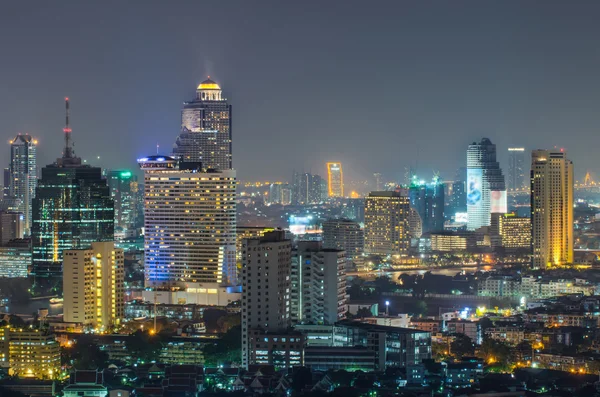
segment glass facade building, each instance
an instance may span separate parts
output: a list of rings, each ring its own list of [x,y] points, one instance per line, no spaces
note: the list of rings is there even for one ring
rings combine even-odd
[[[31,222],[31,206],[32,200],[35,195],[35,191],[37,180],[37,141],[28,134],[23,135],[19,134],[10,142],[11,146],[11,152],[9,172],[9,191],[8,196],[15,202],[12,210],[20,212],[24,214],[24,225],[26,234],[30,234]]]
[[[137,201],[137,196],[139,192],[139,187],[137,177],[129,170],[110,170],[107,175],[107,180],[111,195],[114,201],[115,223],[116,229],[123,231],[135,229],[137,225],[138,212]]]

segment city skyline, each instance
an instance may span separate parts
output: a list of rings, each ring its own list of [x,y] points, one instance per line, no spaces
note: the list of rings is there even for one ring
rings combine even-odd
[[[334,5],[323,5],[319,15],[312,15],[313,7],[297,11],[293,6],[257,7],[242,4],[227,14],[232,24],[251,15],[261,21],[246,34],[231,29],[201,51],[189,46],[190,29],[184,21],[190,10],[177,4],[169,9],[173,15],[182,15],[183,21],[166,26],[159,36],[149,23],[141,22],[138,35],[129,35],[126,20],[137,8],[124,4],[118,16],[100,6],[63,2],[54,6],[59,21],[44,21],[44,7],[35,7],[28,15],[35,29],[23,32],[15,23],[25,10],[14,4],[1,17],[0,31],[16,42],[6,47],[7,73],[0,81],[6,89],[0,96],[0,104],[10,117],[3,118],[1,126],[6,141],[21,131],[40,138],[39,164],[48,164],[61,148],[61,96],[72,96],[76,154],[101,167],[135,169],[135,159],[159,148],[162,155],[171,153],[172,136],[179,132],[181,103],[193,96],[193,88],[208,75],[222,86],[236,111],[234,165],[242,180],[289,179],[294,169],[323,174],[326,161],[342,161],[347,179],[369,178],[375,171],[398,181],[407,166],[416,166],[417,172],[426,174],[439,169],[447,180],[463,162],[461,154],[464,144],[488,135],[497,145],[502,169],[507,167],[506,148],[517,146],[530,150],[542,147],[565,147],[577,164],[575,180],[582,180],[587,169],[598,175],[599,170],[589,149],[597,145],[596,127],[600,121],[587,103],[595,103],[597,91],[591,81],[599,61],[584,49],[597,28],[593,20],[600,10],[595,4],[576,4],[568,10],[579,17],[576,25],[562,18],[565,5],[551,4],[544,9],[546,20],[535,19],[535,6],[472,3],[466,15],[445,4],[430,10],[426,5],[360,7],[350,3],[346,20],[336,20],[336,29],[329,33],[328,19],[333,13]],[[356,101],[355,81],[365,78],[372,80],[364,94],[378,96],[378,102]],[[49,70],[36,74],[22,64],[35,65],[32,54],[45,56]],[[512,18],[509,34],[504,36],[505,25],[495,22],[491,15],[511,15],[519,10],[521,18]],[[299,34],[299,21],[311,15],[316,28],[303,35]],[[162,14],[161,4],[154,4],[141,11],[150,21]],[[472,27],[479,20],[484,21],[478,38],[469,37],[460,26]],[[309,117],[297,110],[311,101],[328,112],[317,111]],[[114,33],[106,36],[95,18],[113,20]],[[365,130],[370,140],[387,142],[362,157],[366,146]],[[367,49],[368,63],[354,58],[355,43]],[[360,18],[371,28],[371,41],[359,37],[365,26],[353,23]],[[80,36],[71,38],[68,20],[80,27]],[[207,5],[204,13],[225,13],[224,7]],[[299,59],[312,59],[307,68],[294,67]],[[383,18],[382,24],[374,25],[363,15]],[[393,11],[402,11],[397,22],[391,25]],[[275,47],[280,53],[276,60],[268,54]],[[266,157],[279,166],[273,168],[261,160]],[[563,38],[554,27],[558,24],[568,36]],[[290,22],[279,26],[276,16]],[[328,40],[311,42],[330,33]],[[125,51],[126,46],[136,47],[136,52]],[[36,29],[44,30],[40,41]],[[292,46],[282,46],[283,41],[291,41]],[[580,64],[576,74],[571,65]],[[123,44],[116,37],[128,37]],[[260,144],[268,138],[269,147]],[[71,45],[63,46],[65,37]]]

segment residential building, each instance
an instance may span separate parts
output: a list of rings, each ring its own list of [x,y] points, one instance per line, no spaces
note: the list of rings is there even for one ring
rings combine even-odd
[[[384,191],[382,192],[371,192],[366,199],[365,209],[364,244],[364,250],[366,254],[387,255],[403,255],[407,254],[410,243],[409,228],[409,210],[410,206],[409,199],[406,195],[396,191]]]
[[[344,318],[347,310],[346,299],[346,253],[342,250],[323,248],[321,242],[315,241],[300,241],[292,254],[291,270],[290,274],[291,290],[290,298],[292,323],[323,324],[332,324]]]
[[[506,212],[507,202],[504,176],[496,159],[496,146],[487,138],[483,138],[479,143],[475,142],[468,146],[467,155],[467,187],[466,192],[468,219],[467,230],[476,230],[483,226],[490,226],[492,212]]]
[[[290,275],[292,246],[290,240],[285,239],[285,232],[281,230],[274,231],[265,233],[263,237],[244,240],[242,248],[242,365],[246,368],[256,360],[256,349],[262,350],[256,345],[263,334],[278,334],[286,331],[290,324]],[[271,353],[270,360],[274,359]]]
[[[500,213],[493,213],[491,219],[491,226],[490,230],[493,248],[501,248],[508,252],[529,252],[531,249],[531,217],[520,217],[513,213],[502,214]]]
[[[344,188],[343,177],[342,164],[337,162],[327,162],[328,186],[328,196],[331,198],[340,198],[344,197]]]
[[[470,338],[473,342],[478,344],[481,342],[481,338],[477,321],[471,321],[460,319],[452,319],[446,322],[446,331],[451,334],[461,334],[465,335]]]
[[[323,248],[336,249],[345,251],[347,260],[350,262],[356,257],[362,255],[364,248],[364,234],[359,223],[346,219],[330,219],[322,223],[323,235]]]
[[[533,150],[532,155],[531,178],[531,214],[533,257],[533,267],[540,268],[562,265],[573,262],[573,246],[574,242],[573,227],[573,163],[568,160],[564,151]]]
[[[196,163],[201,162],[204,169],[228,170],[232,169],[232,107],[222,95],[221,87],[209,78],[198,85],[195,99],[185,103],[182,112],[181,131],[175,142],[173,150],[173,157],[179,158],[184,162]]]
[[[151,156],[137,160],[144,172],[145,220],[145,275],[147,287],[156,288],[166,287],[198,291],[198,287],[216,289],[221,284],[238,285],[238,273],[235,259],[236,235],[236,179],[234,170],[211,170],[204,172],[199,163],[181,162],[169,156]]]
[[[16,377],[23,378],[46,379],[54,379],[59,376],[60,364],[60,348],[55,335],[39,329],[27,329],[8,328],[4,327],[0,329],[4,336],[0,340],[0,350],[4,352],[4,356],[8,362],[9,374]]]
[[[63,255],[64,317],[65,323],[78,323],[89,329],[97,331],[108,331],[113,327],[118,326],[124,318],[124,254],[123,249],[114,248],[114,242],[94,242],[90,249],[66,250]]]
[[[435,176],[430,184],[413,176],[409,190],[409,195],[411,208],[415,209],[419,216],[421,221],[421,233],[444,231],[444,186],[439,177]]]
[[[308,173],[300,173],[294,172],[293,177],[293,184],[291,190],[291,204],[296,205],[301,205],[318,204],[324,201],[324,198],[322,192],[322,179],[319,175],[315,175]],[[282,191],[282,196],[284,195]]]
[[[10,241],[16,239],[22,239],[24,235],[24,214],[17,212],[8,212],[0,210],[0,246],[4,246]]]

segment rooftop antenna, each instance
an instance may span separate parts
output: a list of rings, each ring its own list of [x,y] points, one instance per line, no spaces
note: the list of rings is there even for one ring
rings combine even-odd
[[[66,120],[65,124],[65,128],[62,129],[65,135],[65,147],[63,155],[64,158],[71,158],[75,155],[72,147],[71,136],[72,129],[70,127],[69,120],[70,108],[69,103],[69,99],[67,96],[65,99]]]
[[[156,153],[158,156],[159,152],[159,145],[157,142],[156,149]]]

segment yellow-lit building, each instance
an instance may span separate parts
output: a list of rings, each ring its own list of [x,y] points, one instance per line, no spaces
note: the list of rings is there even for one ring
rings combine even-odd
[[[337,162],[327,162],[328,184],[328,196],[336,198],[337,197],[344,197],[344,193],[343,174],[342,167],[341,163]]]
[[[123,249],[114,248],[114,242],[94,242],[91,249],[73,250],[65,251],[63,257],[64,318],[65,323],[73,323],[82,324],[86,327],[100,331],[105,331],[114,326],[119,325],[124,316],[124,256]]]
[[[455,233],[451,232],[444,232],[440,233],[431,233],[431,250],[434,251],[445,252],[462,251],[466,251],[469,246],[468,236],[464,234]]]
[[[385,255],[402,255],[406,254],[410,246],[409,223],[409,213],[410,205],[409,198],[400,192],[392,191],[382,191],[380,192],[371,192],[366,199],[365,208],[364,239],[364,252],[368,254]]]
[[[527,250],[531,248],[531,217],[519,217],[512,213],[506,214],[493,214],[492,225],[494,229],[497,227],[497,233],[500,246],[508,250]]]
[[[564,151],[533,150],[532,155],[531,178],[531,201],[533,252],[533,265],[537,268],[561,265],[573,262],[573,163],[568,160]]]
[[[60,347],[53,334],[49,334],[44,331],[29,328],[23,329],[18,329],[5,327],[0,329],[0,362],[8,362],[9,374],[20,378],[49,379],[53,379],[58,375],[60,368]]]

